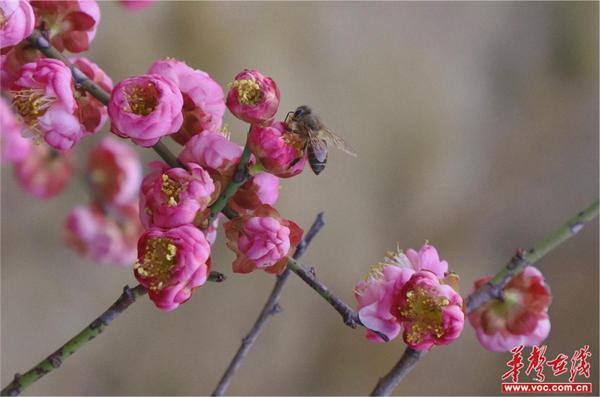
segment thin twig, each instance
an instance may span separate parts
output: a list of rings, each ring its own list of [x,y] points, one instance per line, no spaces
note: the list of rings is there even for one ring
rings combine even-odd
[[[24,374],[15,374],[13,381],[0,392],[1,396],[15,396],[19,394],[36,381],[53,370],[60,367],[63,361],[65,360],[88,342],[103,332],[103,331],[113,320],[133,303],[138,298],[146,294],[146,289],[140,285],[133,288],[124,287],[123,292],[120,296],[109,308],[75,336],[57,350]]]
[[[399,384],[402,380],[412,369],[418,362],[423,355],[424,354],[407,347],[397,364],[390,370],[390,372],[380,379],[371,394],[371,396],[389,396]]]
[[[490,282],[481,287],[467,298],[465,302],[466,312],[470,313],[478,307],[493,299],[501,298],[503,288],[511,279],[522,271],[525,267],[533,264],[539,260],[562,243],[579,232],[586,224],[598,216],[599,208],[599,202],[597,199],[591,206],[580,212],[555,231],[549,234],[532,248],[528,251],[519,250],[504,268],[498,272]],[[400,360],[388,374],[380,380],[372,393],[373,396],[386,396],[392,393],[399,383],[411,370],[415,366],[422,354],[411,349],[407,348]]]
[[[51,45],[51,44],[37,28],[28,38],[29,43],[43,53],[46,57],[56,59],[62,62],[71,70],[76,86],[82,88],[93,96],[106,106],[110,99],[110,94],[105,91],[99,86],[87,77],[83,72],[70,62],[68,58]],[[160,141],[152,147],[159,156],[171,167],[183,167],[177,157]]]
[[[279,299],[290,273],[287,267],[282,274],[278,276],[272,291],[250,331],[242,340],[240,347],[232,360],[226,370],[212,394],[214,396],[222,396],[227,389],[233,377],[239,368],[242,362],[255,342],[270,316],[278,313],[281,309],[278,303]],[[309,230],[305,235],[298,246],[294,255],[295,260],[299,258],[303,255],[311,241],[324,225],[323,213],[319,213]]]
[[[588,222],[598,216],[599,208],[599,202],[597,199],[591,206],[580,212],[555,231],[549,234],[531,249],[527,251],[520,250],[511,259],[506,266],[497,273],[492,280],[485,284],[467,298],[465,303],[467,313],[470,313],[478,307],[492,299],[496,299],[500,298],[502,294],[502,290],[511,279],[522,271],[525,267],[534,263],[539,260],[562,243],[579,232]]]
[[[219,213],[225,209],[229,201],[235,194],[238,190],[249,178],[248,165],[251,156],[251,152],[247,144],[243,151],[236,169],[236,171],[231,181],[223,191],[218,198],[210,207],[210,214],[207,221],[207,224],[212,223]],[[229,208],[225,214],[232,216],[233,214]]]

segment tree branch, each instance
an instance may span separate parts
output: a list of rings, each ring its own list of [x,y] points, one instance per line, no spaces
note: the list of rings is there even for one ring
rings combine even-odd
[[[392,393],[402,380],[412,369],[418,362],[423,355],[424,354],[407,347],[397,364],[384,377],[380,378],[377,384],[371,393],[371,396],[388,396]]]
[[[512,257],[508,264],[494,276],[492,280],[480,288],[468,297],[465,302],[465,308],[468,314],[491,299],[497,299],[501,297],[503,288],[512,278],[518,274],[527,266],[535,263],[562,243],[579,232],[586,224],[598,216],[599,208],[599,203],[597,199],[591,206],[580,212],[555,231],[549,234],[532,248],[528,251],[519,250],[516,255]],[[400,382],[412,369],[423,354],[407,348],[402,357],[390,372],[380,380],[371,395],[376,396],[385,396],[390,395]]]
[[[59,368],[63,361],[65,360],[90,341],[102,333],[107,326],[119,315],[123,312],[140,297],[147,293],[146,288],[139,284],[132,288],[125,286],[121,295],[109,308],[93,321],[85,328],[45,359],[22,375],[17,373],[14,377],[13,381],[0,392],[0,396],[14,396],[18,395],[29,386],[54,369]],[[219,272],[211,271],[207,281],[216,282],[222,282],[227,278]]]
[[[18,395],[29,386],[48,373],[57,368],[59,368],[62,362],[91,340],[103,332],[106,327],[120,314],[125,310],[140,297],[146,294],[146,289],[140,285],[133,288],[124,287],[123,292],[120,296],[109,308],[75,336],[57,350],[24,374],[15,374],[13,381],[0,392],[1,396],[14,396]]]
[[[71,70],[76,86],[84,89],[106,106],[110,99],[110,94],[105,91],[99,86],[87,77],[83,72],[70,62],[68,58],[51,45],[51,44],[43,35],[40,31],[36,29],[32,33],[28,39],[29,43],[43,53],[46,57],[56,59],[62,62]],[[157,154],[171,167],[183,167],[175,155],[167,148],[165,144],[160,141],[152,147]]]
[[[281,294],[289,276],[290,272],[287,267],[282,274],[278,276],[272,291],[254,324],[248,334],[243,338],[240,346],[212,394],[214,396],[222,396],[227,389],[233,377],[260,334],[270,316],[278,313],[281,309],[278,303]],[[319,213],[309,230],[305,235],[298,246],[294,255],[295,260],[299,258],[303,255],[311,241],[324,225],[323,213]]]
[[[536,262],[565,241],[576,234],[590,221],[598,216],[599,208],[599,202],[597,199],[591,206],[580,212],[555,231],[548,235],[531,249],[527,251],[519,250],[511,259],[506,266],[499,271],[490,281],[481,287],[467,298],[465,304],[467,313],[470,313],[480,306],[492,299],[497,299],[501,297],[503,288],[509,283],[511,279],[522,271],[527,266]]]

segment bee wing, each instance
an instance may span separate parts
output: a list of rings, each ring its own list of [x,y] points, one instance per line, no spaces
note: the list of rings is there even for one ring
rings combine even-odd
[[[340,137],[334,133],[329,128],[324,127],[316,134],[319,138],[328,142],[332,144],[337,148],[354,157],[358,154]]]
[[[327,140],[324,140],[319,134],[312,130],[307,129],[308,133],[309,146],[311,147],[313,152],[315,156],[318,161],[323,162],[326,160],[328,152],[328,144]]]

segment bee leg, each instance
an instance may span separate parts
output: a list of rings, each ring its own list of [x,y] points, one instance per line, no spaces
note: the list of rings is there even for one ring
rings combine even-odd
[[[302,158],[302,156],[301,156],[299,157],[298,157],[291,161],[288,167],[288,169],[289,169],[296,165]]]

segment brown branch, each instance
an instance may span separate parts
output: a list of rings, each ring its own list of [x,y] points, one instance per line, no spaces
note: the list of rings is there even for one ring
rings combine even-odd
[[[278,303],[281,294],[289,276],[290,272],[287,267],[282,274],[278,276],[272,291],[250,331],[242,340],[240,347],[224,373],[212,394],[214,396],[222,396],[225,392],[244,359],[252,347],[271,315],[277,314],[281,309]],[[305,235],[298,246],[294,255],[295,260],[299,258],[303,255],[311,241],[324,225],[323,213],[319,213],[309,230]]]
[[[392,393],[402,380],[412,369],[418,362],[423,355],[424,354],[407,347],[397,364],[390,370],[390,372],[380,379],[373,391],[371,392],[371,396],[388,396]]]

